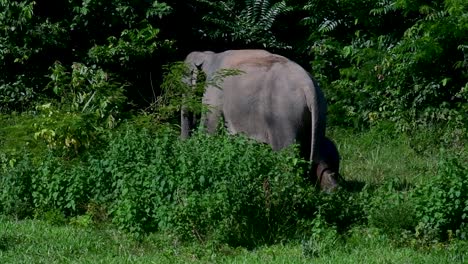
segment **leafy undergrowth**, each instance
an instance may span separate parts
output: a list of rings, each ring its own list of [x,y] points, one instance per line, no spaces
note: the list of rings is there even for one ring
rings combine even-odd
[[[319,193],[303,176],[307,168],[294,147],[275,153],[266,145],[256,143],[243,137],[232,137],[221,132],[213,137],[198,132],[188,140],[180,141],[176,132],[165,126],[149,128],[146,124],[128,123],[108,135],[105,147],[90,150],[78,158],[57,155],[57,151],[44,151],[40,159],[32,152],[17,153],[5,152],[0,157],[0,214],[22,221],[14,222],[3,218],[0,241],[0,253],[7,263],[16,253],[26,260],[44,253],[21,249],[42,242],[20,230],[35,225],[53,229],[40,235],[37,239],[64,241],[57,243],[56,258],[71,262],[94,262],[90,258],[103,258],[105,262],[151,262],[153,258],[163,258],[169,262],[181,257],[184,261],[225,262],[308,262],[311,258],[318,262],[362,263],[411,262],[445,263],[460,261],[467,255],[460,245],[466,244],[468,205],[468,173],[466,144],[440,150],[438,145],[427,143],[431,137],[417,139],[429,147],[422,151],[411,146],[412,137],[377,128],[363,133],[354,133],[339,129],[329,129],[329,135],[336,142],[342,157],[342,173],[348,182],[344,189],[332,194]],[[108,252],[101,252],[99,243],[112,244]],[[79,252],[83,255],[81,260],[73,254]]]

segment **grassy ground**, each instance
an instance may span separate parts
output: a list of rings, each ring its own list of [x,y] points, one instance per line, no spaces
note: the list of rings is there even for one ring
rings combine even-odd
[[[421,131],[419,138],[410,137],[403,134],[396,134],[376,128],[367,132],[357,133],[350,130],[336,129],[331,128],[328,133],[330,137],[335,141],[342,157],[341,172],[347,180],[362,182],[363,183],[378,184],[387,179],[397,178],[410,184],[418,184],[435,174],[441,156],[445,155],[444,151],[441,151],[441,145],[432,143],[436,141],[430,135],[425,136],[423,131]],[[466,141],[454,148],[446,150],[468,162],[468,145]],[[416,143],[425,147],[423,149],[414,147]]]
[[[383,236],[371,230],[354,230],[347,239],[346,243],[337,241],[334,248],[330,248],[317,256],[308,251],[307,243],[279,245],[263,247],[250,251],[244,249],[220,248],[214,250],[208,245],[192,244],[182,245],[172,238],[161,234],[153,234],[140,243],[133,241],[123,234],[111,228],[96,229],[71,226],[58,226],[37,220],[26,220],[18,222],[0,218],[0,263],[154,263],[327,263],[422,263],[426,264],[435,263],[463,263],[468,260],[467,252],[468,244],[453,244],[449,246],[435,246],[429,249],[417,249],[409,247],[397,247]]]

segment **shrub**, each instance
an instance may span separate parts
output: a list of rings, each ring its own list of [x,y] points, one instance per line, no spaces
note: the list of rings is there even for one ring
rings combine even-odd
[[[89,193],[90,187],[88,184],[88,178],[92,177],[88,172],[87,168],[77,161],[68,162],[54,156],[51,151],[44,158],[31,178],[31,189],[34,206],[39,212],[49,213],[53,211],[60,212],[67,216],[85,213],[86,205],[89,200]]]
[[[341,232],[353,225],[361,222],[363,218],[362,199],[358,194],[350,195],[345,192],[330,195],[320,193],[303,177],[309,163],[300,158],[296,145],[275,153],[269,146],[239,135],[233,136],[221,133],[212,136],[196,131],[193,136],[183,141],[178,138],[178,134],[170,126],[161,126],[156,129],[148,129],[143,125],[124,124],[110,135],[108,145],[100,151],[89,152],[78,159],[65,159],[49,152],[35,165],[28,159],[16,161],[8,177],[1,177],[3,189],[0,211],[15,215],[18,211],[15,202],[24,200],[28,209],[36,211],[36,216],[59,224],[71,218],[73,223],[104,219],[109,215],[115,225],[139,238],[148,233],[160,230],[175,234],[182,240],[196,240],[203,243],[210,241],[251,248],[263,244],[269,244],[300,237],[315,232],[311,225],[311,221],[320,209],[321,219]],[[1,159],[3,164],[9,165],[6,158]]]
[[[100,136],[104,133],[105,129],[111,129],[117,126],[120,119],[121,110],[126,100],[123,89],[124,85],[116,81],[100,68],[93,66],[88,66],[78,63],[73,64],[71,73],[67,72],[66,68],[59,63],[55,63],[51,70],[49,88],[55,95],[57,100],[41,105],[36,106],[36,111],[42,116],[34,125],[36,129],[35,138],[43,139],[49,148],[55,150],[60,154],[71,156],[77,154],[81,151],[99,143]]]
[[[321,216],[326,223],[334,226],[338,232],[343,233],[348,230],[353,226],[365,223],[366,215],[364,210],[368,200],[368,198],[365,193],[355,193],[343,190],[330,194],[320,193],[317,201],[307,201],[310,202],[315,202],[319,208]]]
[[[305,257],[313,258],[316,257],[322,257],[327,255],[337,247],[341,247],[338,233],[335,227],[329,225],[323,218],[320,213],[312,221],[311,235],[308,239],[302,240],[302,252]]]
[[[467,230],[465,227],[467,223],[468,207],[468,168],[461,160],[449,154],[440,160],[439,168],[437,175],[415,189],[414,196],[416,207],[416,215],[419,222],[417,230],[418,235],[426,236],[430,236],[434,239],[448,239],[450,235],[458,234],[464,237]]]
[[[174,194],[174,211],[172,225],[179,234],[195,238],[204,241],[211,236],[216,240],[234,245],[254,246],[259,243],[267,243],[276,242],[295,233],[301,211],[308,210],[306,200],[311,198],[315,190],[303,180],[304,163],[297,155],[294,148],[277,153],[273,152],[269,146],[257,143],[240,136],[232,137],[225,135],[208,136],[200,133],[185,141],[179,143],[174,150],[176,161],[174,175],[177,187]]]
[[[32,178],[35,172],[35,167],[32,162],[30,155],[24,154],[23,156],[13,163],[11,158],[4,168],[0,172],[0,213],[14,216],[17,218],[24,218],[32,215],[33,203],[33,199],[31,190],[32,186]],[[4,156],[5,161],[8,160]]]
[[[160,229],[174,232],[183,239],[193,239],[201,241],[215,240],[233,245],[253,246],[257,244],[277,241],[295,234],[299,218],[304,216],[304,212],[314,210],[309,208],[304,208],[314,192],[313,187],[305,182],[302,176],[305,163],[292,150],[276,153],[267,145],[260,144],[242,137],[235,137],[224,135],[211,136],[199,133],[184,141],[179,141],[173,131],[168,127],[152,133],[144,129],[137,131],[129,126],[113,139],[103,154],[91,160],[92,176],[96,179],[92,184],[93,200],[110,204],[110,212],[116,225],[138,236]]]
[[[117,226],[138,236],[157,230],[159,222],[166,218],[168,202],[172,197],[175,184],[171,178],[173,163],[172,147],[177,138],[169,128],[162,128],[154,134],[145,129],[138,131],[127,125],[109,144],[103,155],[92,160],[94,180],[92,184],[93,188],[94,200],[109,204],[109,213],[113,216],[113,221]]]
[[[310,15],[303,20],[310,30],[309,47],[314,58],[311,62],[314,74],[321,82],[330,104],[330,122],[339,125],[352,125],[358,127],[386,120],[392,120],[401,131],[411,131],[442,123],[458,128],[463,128],[467,121],[467,77],[466,16],[468,5],[466,1],[439,1],[417,2],[393,0],[383,1],[358,0],[354,1],[314,1],[307,2],[303,9]]]

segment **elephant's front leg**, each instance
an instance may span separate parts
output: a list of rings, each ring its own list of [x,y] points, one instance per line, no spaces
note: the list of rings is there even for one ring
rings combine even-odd
[[[185,106],[183,106],[181,110],[181,138],[184,139],[188,138],[190,134],[191,126],[190,114]]]
[[[222,102],[223,104],[222,90],[216,87],[208,86],[203,97],[203,104],[207,106],[208,108],[206,112],[202,114],[201,121],[202,125],[207,132],[211,134],[215,133],[218,125],[218,123],[222,114]]]
[[[204,114],[201,121],[203,125],[204,129],[206,129],[207,133],[211,134],[215,133],[221,116],[221,112],[222,111],[217,108],[210,108],[207,113]]]

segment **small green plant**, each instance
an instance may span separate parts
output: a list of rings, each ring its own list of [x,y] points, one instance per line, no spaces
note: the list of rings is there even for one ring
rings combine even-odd
[[[325,256],[331,252],[336,248],[340,246],[339,235],[335,227],[329,225],[322,216],[320,211],[312,221],[311,236],[306,240],[302,240],[302,252],[304,256],[310,258],[321,257]]]

